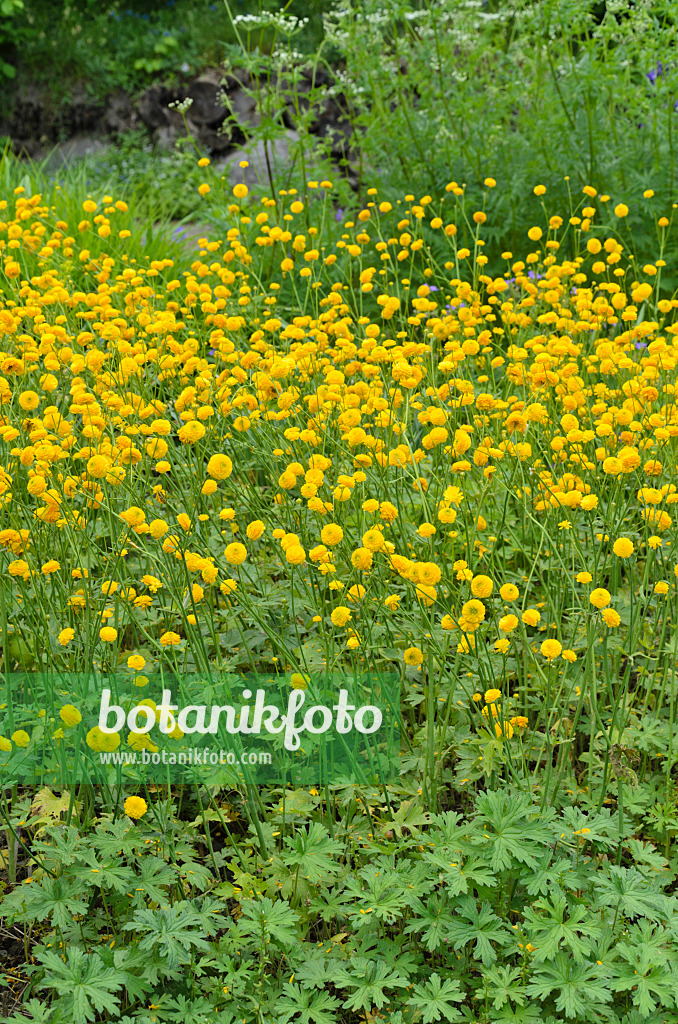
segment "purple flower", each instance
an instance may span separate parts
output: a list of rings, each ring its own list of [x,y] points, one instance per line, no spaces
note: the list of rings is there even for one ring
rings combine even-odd
[[[656,68],[651,70],[645,74],[652,85],[655,85],[658,77],[660,77],[664,72],[664,68],[663,63],[659,62]]]

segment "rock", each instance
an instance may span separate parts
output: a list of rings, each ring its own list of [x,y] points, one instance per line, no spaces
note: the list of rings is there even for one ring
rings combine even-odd
[[[147,128],[152,131],[169,123],[169,113],[168,104],[180,98],[178,90],[161,85],[153,85],[144,91],[139,98],[137,104],[138,115]]]
[[[261,124],[261,118],[257,108],[255,98],[247,92],[244,88],[240,87],[227,95],[232,117],[237,121],[237,125],[242,129],[245,136]]]
[[[69,139],[54,146],[47,155],[45,169],[51,172],[84,157],[102,153],[108,151],[111,147],[104,139],[81,134],[76,134]]]
[[[173,108],[166,108],[166,122],[155,129],[152,135],[152,141],[157,148],[169,151],[173,151],[178,140],[186,137],[187,133],[199,140],[200,132],[199,126],[192,121],[189,116],[185,115],[186,119],[184,124],[184,119],[179,111]]]
[[[190,111],[190,117],[197,125],[218,126],[224,119],[228,112],[224,102],[224,96],[223,73],[215,69],[209,69],[189,84],[185,95],[192,100]]]
[[[204,126],[199,131],[198,140],[202,147],[207,149],[214,154],[222,154],[227,152],[233,148],[233,136],[226,125],[223,130]]]
[[[113,135],[119,135],[138,127],[139,123],[139,118],[131,97],[121,90],[116,93],[111,94],[107,99],[102,125],[105,131]]]
[[[274,140],[266,142],[262,140],[252,143],[230,154],[227,158],[214,162],[214,169],[225,175],[231,185],[242,182],[250,186],[269,183],[268,168],[269,163],[274,178],[282,173],[294,163],[293,148],[299,141],[299,134],[293,130],[287,130],[283,135]],[[239,168],[240,161],[249,161],[249,167]],[[265,157],[268,150],[268,164]]]

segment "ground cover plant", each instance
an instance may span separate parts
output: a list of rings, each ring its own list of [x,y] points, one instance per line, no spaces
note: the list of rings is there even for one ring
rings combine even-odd
[[[394,783],[305,790],[114,785],[33,791],[10,783],[3,788],[5,929],[21,946],[6,974],[6,1021],[354,1022],[677,1021],[678,921],[676,898],[676,572],[677,299],[664,296],[672,207],[643,189],[658,243],[652,263],[635,258],[631,207],[587,184],[562,203],[536,182],[522,248],[501,253],[503,273],[488,274],[492,197],[503,182],[486,176],[479,204],[454,180],[439,192],[384,198],[376,185],[353,216],[339,213],[331,179],[306,179],[277,194],[250,194],[243,183],[230,188],[202,157],[199,193],[217,230],[194,246],[138,224],[124,197],[43,186],[6,158],[0,203],[1,599],[4,673],[115,668],[142,697],[146,676],[162,667],[270,672],[301,688],[336,665],[400,673],[401,774]],[[54,694],[54,707],[0,707],[0,752],[8,782],[16,755],[70,742],[81,711]],[[124,744],[136,750],[154,741],[131,733]],[[107,738],[93,729],[87,744],[101,748]]]

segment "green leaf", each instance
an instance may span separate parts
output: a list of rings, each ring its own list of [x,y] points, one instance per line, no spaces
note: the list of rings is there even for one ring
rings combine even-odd
[[[338,999],[323,991],[319,992],[304,988],[297,984],[286,983],[283,988],[283,993],[276,1001],[276,1011],[280,1024],[288,1024],[292,1021],[302,1024],[334,1024],[336,1017],[334,1011],[340,1004]]]
[[[343,847],[338,841],[331,839],[328,830],[318,822],[312,822],[307,833],[302,830],[297,832],[291,837],[286,837],[285,842],[287,849],[284,854],[284,861],[291,866],[297,866],[301,875],[314,885],[321,881],[324,876],[334,877],[339,871],[341,866],[331,857],[342,852]]]
[[[464,996],[460,989],[460,984],[458,980],[447,979],[443,982],[437,973],[433,973],[424,985],[415,985],[413,994],[408,1001],[408,1005],[421,1011],[423,1024],[430,1024],[443,1018],[448,1021],[457,1021],[462,1019],[458,1009],[451,1004],[462,1000]]]
[[[648,879],[635,868],[627,868],[615,865],[608,865],[608,875],[601,873],[596,882],[596,901],[598,906],[614,908],[615,913],[621,911],[627,918],[644,917],[656,922],[669,914],[669,902],[666,896],[658,890],[658,882],[654,879]]]
[[[555,815],[551,808],[538,815],[538,808],[524,795],[512,796],[505,792],[486,792],[479,796],[477,806],[478,815],[485,830],[484,835],[492,844],[491,866],[495,871],[510,868],[515,860],[530,867],[536,866],[544,848],[554,839],[550,825]]]
[[[337,972],[334,983],[337,988],[351,988],[355,990],[342,1005],[348,1010],[371,1010],[373,1006],[380,1010],[391,998],[385,993],[387,989],[407,987],[408,979],[395,970],[391,970],[388,965],[361,957],[354,957],[349,968],[345,968]]]
[[[508,943],[511,937],[506,926],[493,911],[489,903],[483,901],[479,911],[475,900],[470,897],[465,897],[460,902],[455,915],[448,927],[448,939],[453,943],[456,950],[462,949],[466,944],[475,940],[474,957],[487,966],[497,960],[497,954],[493,947],[492,942],[504,945]]]
[[[282,946],[289,946],[297,941],[299,917],[297,913],[292,910],[287,901],[278,900],[274,902],[268,897],[258,900],[247,900],[242,903],[243,914],[238,923],[238,929],[242,934],[256,937],[259,941],[260,947],[264,948],[272,940]]]
[[[84,1024],[95,1019],[98,1012],[116,1013],[120,1002],[115,993],[124,985],[119,972],[110,967],[105,967],[97,954],[87,954],[76,947],[68,947],[63,957],[49,950],[39,950],[36,955],[45,967],[46,975],[38,987],[53,990],[60,996],[59,1007],[63,1014],[75,1024]]]
[[[526,987],[528,997],[534,996],[543,1000],[554,997],[558,1011],[563,1011],[568,1018],[580,1016],[588,1020],[592,1012],[603,1008],[612,998],[609,983],[609,977],[607,969],[596,964],[584,963],[577,964],[563,952],[558,952],[552,961],[541,965],[533,979]]]
[[[590,935],[598,929],[588,908],[580,905],[569,905],[565,896],[557,896],[550,902],[546,899],[540,899],[530,907],[526,908],[524,916],[525,927],[531,942],[536,948],[533,955],[536,962],[550,959],[562,945],[569,947],[577,960],[581,960],[591,951],[591,944],[586,938],[582,938],[577,933],[585,932]]]

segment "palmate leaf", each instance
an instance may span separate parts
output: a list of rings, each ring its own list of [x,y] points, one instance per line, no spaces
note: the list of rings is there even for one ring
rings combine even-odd
[[[182,994],[177,996],[164,999],[162,1006],[163,1019],[169,1022],[176,1022],[176,1024],[203,1024],[207,1021],[214,1020],[214,1006],[206,997],[200,996],[188,998]]]
[[[676,991],[678,993],[678,972],[657,966],[648,969],[644,974],[639,973],[628,963],[618,968],[618,976],[610,983],[614,991],[628,991],[632,993],[633,1004],[645,1019],[652,1014],[661,1006],[666,1009],[675,1006]]]
[[[437,973],[433,973],[424,985],[415,985],[413,993],[407,1004],[421,1012],[423,1024],[432,1024],[442,1018],[447,1021],[457,1021],[461,1019],[459,1011],[452,1004],[460,1001],[465,997],[460,988],[460,982],[455,979],[447,979],[443,982]]]
[[[91,837],[91,845],[104,856],[129,856],[135,853],[138,847],[144,844],[141,829],[137,826],[130,826],[127,818],[123,817],[106,823],[105,828],[96,830]]]
[[[328,983],[333,981],[335,972],[342,967],[341,962],[321,956],[306,960],[302,965],[295,970],[295,977],[305,989],[324,989]]]
[[[283,988],[283,993],[276,1001],[275,1005],[277,1020],[281,1024],[288,1024],[292,1022],[300,1024],[333,1024],[336,1020],[335,1010],[340,1004],[338,999],[323,991],[318,992],[311,989],[307,989],[298,984],[286,983]]]
[[[50,950],[40,950],[36,955],[45,967],[45,979],[40,983],[39,988],[54,990],[59,997],[60,1008],[66,1017],[75,1024],[84,1024],[95,1019],[97,1014],[102,1012],[115,1013],[119,1005],[119,1000],[115,994],[124,984],[120,973],[113,968],[104,966],[98,955],[85,953],[76,947],[68,947],[64,959]]]
[[[604,850],[616,844],[619,831],[619,825],[617,815],[613,817],[609,809],[605,808],[595,813],[587,812],[577,807],[571,806],[563,809],[558,824],[559,828],[562,824],[561,832],[565,834],[560,841],[567,845],[573,845],[576,839],[580,842],[584,836],[587,843],[596,843]],[[631,834],[633,829],[631,825]]]
[[[554,1018],[544,1018],[541,1009],[537,1006],[528,1004],[524,1006],[512,1008],[507,1005],[504,1010],[495,1012],[492,1019],[492,1024],[546,1024],[550,1020],[552,1024],[558,1024]]]
[[[287,901],[280,900],[274,901],[267,897],[259,900],[247,900],[242,903],[242,916],[238,922],[238,929],[241,934],[257,937],[261,946],[265,946],[272,940],[282,946],[288,946],[294,944],[298,938],[299,915],[292,910]]]
[[[182,901],[172,906],[153,910],[146,908],[138,909],[135,913],[133,919],[124,926],[124,930],[135,931],[142,937],[138,948],[143,952],[155,952],[166,960],[167,966],[172,970],[189,961],[191,948],[208,951],[211,945],[202,937],[202,921],[188,901]]]
[[[91,883],[102,889],[112,889],[120,893],[126,892],[136,884],[136,877],[131,869],[120,863],[119,859],[99,860],[93,850],[88,849],[81,858],[81,870],[84,875],[91,875]]]
[[[629,929],[627,939],[616,944],[615,951],[620,957],[613,967],[614,977],[610,984],[613,990],[631,992],[633,1004],[645,1018],[659,1007],[669,1008],[675,1005],[678,994],[678,956],[670,941],[670,933],[662,927],[654,928],[647,919]]]
[[[448,937],[453,943],[456,950],[463,948],[467,943],[475,941],[474,957],[481,960],[486,967],[498,958],[491,942],[496,942],[503,945],[510,941],[511,936],[507,928],[493,911],[489,903],[483,901],[479,911],[474,899],[465,896],[460,902],[456,910],[456,915],[451,920],[448,926]]]
[[[425,905],[420,899],[413,903],[414,916],[405,929],[406,934],[421,934],[421,939],[428,950],[432,952],[442,945],[444,941],[449,935],[449,927],[452,920],[452,916],[448,908],[448,899],[445,893],[431,897]]]
[[[308,832],[298,831],[294,836],[285,838],[285,843],[288,848],[283,858],[290,867],[298,866],[301,875],[314,885],[324,877],[333,877],[340,871],[340,865],[331,857],[342,852],[342,844],[331,838],[327,829],[317,821],[310,825]]]
[[[334,983],[337,988],[351,988],[355,989],[343,1004],[344,1008],[351,1010],[370,1010],[374,1007],[380,1009],[390,1001],[390,996],[386,993],[386,989],[401,988],[408,986],[408,979],[395,970],[391,970],[388,965],[361,957],[355,957],[348,968],[344,968],[336,973]]]
[[[356,955],[380,962],[401,975],[409,977],[416,971],[420,969],[423,959],[421,954],[411,949],[411,943],[403,936],[394,939],[380,938],[375,938],[373,934],[365,933],[359,946],[356,951]]]
[[[55,879],[47,876],[39,882],[13,890],[3,901],[3,915],[10,921],[41,921],[48,918],[54,926],[63,929],[70,925],[74,916],[86,914],[89,905],[78,897],[84,894],[86,887],[80,880],[64,877]]]
[[[596,900],[599,907],[609,907],[624,914],[628,918],[644,917],[655,922],[670,915],[671,902],[658,888],[656,879],[649,879],[636,869],[612,865],[608,865],[608,875],[601,874],[596,880]]]
[[[130,891],[135,897],[137,904],[145,905],[150,901],[161,904],[167,903],[168,897],[167,891],[177,880],[178,872],[159,857],[147,855],[139,859],[139,874],[134,880]]]
[[[477,805],[478,817],[484,828],[484,838],[492,843],[491,866],[496,871],[510,868],[514,860],[531,867],[535,866],[544,849],[554,839],[551,824],[556,814],[551,808],[539,813],[537,808],[528,797],[500,792],[486,792],[479,796]]]
[[[610,1002],[612,997],[609,984],[609,975],[607,969],[596,964],[584,963],[577,963],[562,951],[556,954],[552,961],[540,965],[532,980],[526,987],[527,996],[543,999],[554,998],[558,1010],[565,1013],[567,1018],[578,1017],[591,1020],[590,1014],[603,1011],[606,1003]]]
[[[510,1001],[522,1006],[526,1003],[525,986],[520,982],[521,974],[520,968],[513,968],[505,965],[488,967],[483,972],[483,977],[486,992],[495,1010],[500,1010]]]
[[[540,899],[525,910],[524,918],[526,930],[532,943],[536,948],[533,954],[534,961],[549,960],[562,945],[567,946],[578,961],[591,951],[591,942],[577,933],[586,932],[590,935],[598,930],[595,920],[587,908],[580,905],[570,905],[564,896],[556,897],[550,902],[546,899]]]
[[[363,925],[373,916],[391,924],[399,918],[412,897],[404,892],[403,887],[406,878],[397,870],[370,865],[360,871],[360,878],[350,877],[347,883],[346,892],[354,897],[355,904],[349,915],[352,922],[357,926]]]
[[[36,999],[29,999],[22,1008],[21,1014],[14,1014],[10,1017],[4,1017],[0,1018],[1,1024],[47,1024],[54,1019],[53,1010],[46,1002],[41,1002]]]

